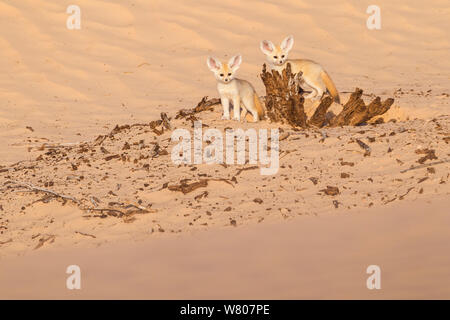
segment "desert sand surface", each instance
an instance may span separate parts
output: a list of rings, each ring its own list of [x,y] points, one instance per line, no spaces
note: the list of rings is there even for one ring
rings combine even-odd
[[[163,121],[130,125],[124,124],[89,142],[73,145],[42,145],[35,159],[0,168],[2,183],[1,251],[0,257],[44,249],[49,246],[96,246],[115,240],[137,240],[182,233],[191,233],[212,228],[232,228],[244,225],[291,219],[337,212],[350,213],[360,208],[383,209],[392,202],[408,202],[449,194],[449,138],[450,116],[443,116],[432,119],[367,125],[363,127],[346,127],[299,130],[275,123],[243,123],[219,120],[221,105],[211,105],[207,110],[184,117],[173,116],[166,125]],[[261,169],[268,166],[261,164],[175,164],[172,160],[172,152],[178,143],[170,139],[175,128],[187,130],[195,141],[193,124],[202,122],[203,132],[212,127],[224,133],[226,128],[266,128],[279,130],[279,169],[275,175],[263,175]],[[357,142],[363,142],[370,150],[370,155]],[[246,158],[248,162],[250,144],[246,142]],[[206,149],[209,140],[202,143]]]
[[[280,222],[216,232],[207,231],[197,235],[148,240],[133,245],[125,244],[107,245],[100,248],[85,250],[77,249],[51,250],[41,254],[36,252],[20,259],[12,259],[0,267],[0,299],[22,298],[35,299],[64,298],[69,299],[314,299],[450,299],[450,257],[448,253],[450,246],[448,200],[442,197],[416,202],[414,206],[404,202],[395,204],[381,211],[362,209],[350,214],[340,214],[298,219],[289,223]],[[75,264],[81,268],[81,290],[68,290],[65,286],[67,277],[66,268]],[[369,275],[365,271],[369,265],[378,265],[381,269],[381,290],[368,290],[365,283]]]
[[[357,86],[382,97],[397,95],[392,115],[401,119],[425,118],[448,113],[450,80],[449,74],[450,66],[450,9],[446,0],[392,2],[384,0],[377,2],[382,11],[382,30],[370,31],[366,26],[368,4],[357,0],[351,1],[260,0],[238,1],[199,0],[194,2],[181,0],[117,1],[82,0],[75,2],[81,9],[81,30],[66,29],[67,3],[59,1],[29,0],[19,1],[8,0],[0,2],[0,49],[2,53],[0,81],[0,157],[5,164],[35,157],[27,151],[46,142],[73,142],[88,141],[118,124],[153,120],[161,112],[175,112],[182,107],[192,107],[204,96],[217,97],[215,81],[205,62],[207,56],[211,54],[224,59],[241,52],[244,61],[238,76],[252,82],[261,96],[265,90],[258,76],[265,58],[259,49],[259,42],[265,38],[279,44],[286,35],[293,34],[296,40],[291,56],[309,58],[321,63],[332,77],[339,91],[353,91]]]
[[[448,297],[448,283],[440,279],[449,268],[446,229],[449,201],[450,137],[450,9],[447,1],[377,1],[382,11],[382,30],[367,30],[367,4],[360,1],[195,1],[76,1],[81,10],[81,30],[66,29],[66,2],[36,1],[0,1],[0,100],[0,261],[1,297],[238,298],[353,298],[432,298]],[[217,99],[216,82],[205,62],[209,54],[225,60],[238,52],[245,58],[238,77],[252,81],[260,97],[266,94],[259,75],[265,59],[258,45],[263,38],[278,43],[290,33],[296,38],[291,58],[309,57],[323,65],[333,79],[345,103],[356,87],[364,89],[366,102],[377,96],[396,99],[392,108],[382,117],[385,123],[354,127],[295,130],[285,125],[265,121],[255,124],[221,120],[221,108],[218,104],[194,115],[177,117],[180,111],[195,107],[204,96]],[[171,160],[171,134],[177,127],[192,131],[194,120],[202,121],[205,128],[280,129],[280,169],[275,176],[262,176],[258,165],[175,165]],[[59,281],[43,274],[53,274],[73,256],[88,267],[86,282],[99,281],[76,295],[57,288]],[[386,280],[394,287],[374,294],[365,289],[365,268],[371,253],[387,268]],[[121,286],[131,288],[125,296],[107,279],[117,271],[114,256],[119,255]],[[337,264],[343,273],[340,282],[327,281],[339,272],[317,262],[322,260]],[[197,247],[191,258],[179,260],[179,253]],[[112,263],[109,273],[97,271],[105,260]],[[225,266],[230,266],[238,275],[233,283]],[[310,277],[294,277],[297,267],[308,273]],[[36,283],[17,280],[24,272]],[[358,145],[360,140],[370,147],[370,155]],[[161,122],[161,111],[167,114],[170,124]],[[255,249],[253,263],[244,253]],[[297,246],[302,254],[288,259]],[[193,289],[190,278],[204,284]],[[309,114],[318,105],[307,101]],[[173,266],[178,278],[165,269],[168,265]],[[338,113],[342,107],[333,104],[332,111]],[[50,290],[39,290],[44,280]],[[255,274],[251,274],[256,261],[260,263]],[[28,272],[31,260],[37,269]],[[229,262],[235,257],[243,266]],[[266,257],[264,246],[273,250]],[[197,269],[192,259],[203,264]],[[179,283],[185,286],[183,290],[175,289]],[[157,273],[145,273],[154,267]]]

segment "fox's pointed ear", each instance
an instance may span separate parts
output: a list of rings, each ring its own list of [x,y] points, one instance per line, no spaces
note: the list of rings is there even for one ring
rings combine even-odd
[[[263,53],[267,55],[271,55],[275,49],[275,48],[274,44],[270,41],[266,40],[262,40],[260,44],[260,48]]]
[[[286,37],[283,41],[281,45],[281,49],[285,51],[285,52],[289,52],[292,48],[294,44],[294,38],[291,34],[290,36]]]
[[[215,71],[219,70],[222,66],[221,62],[217,59],[211,56],[210,55],[207,59],[207,64],[210,70],[214,72]]]
[[[231,68],[234,73],[240,66],[242,62],[242,56],[239,54],[231,58],[228,63],[229,68]]]

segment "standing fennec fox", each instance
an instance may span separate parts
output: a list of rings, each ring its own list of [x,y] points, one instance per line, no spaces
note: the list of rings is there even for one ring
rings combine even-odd
[[[272,69],[281,73],[286,67],[289,62],[293,73],[298,74],[301,70],[302,74],[301,79],[310,87],[313,89],[311,93],[304,98],[311,99],[321,99],[322,96],[327,90],[333,98],[335,102],[340,103],[340,99],[339,94],[333,82],[328,74],[323,67],[313,61],[305,59],[287,59],[290,50],[292,49],[294,42],[293,36],[289,36],[283,40],[281,46],[275,46],[271,41],[263,40],[260,44],[261,51],[265,54],[267,59],[270,64]]]
[[[256,122],[264,116],[264,111],[260,101],[252,85],[247,81],[235,78],[235,73],[239,68],[242,62],[242,58],[241,55],[236,55],[229,60],[228,63],[222,63],[217,59],[213,57],[207,57],[207,64],[210,70],[214,73],[217,80],[217,87],[223,108],[223,115],[222,119],[230,119],[230,101],[233,103],[234,115],[233,119],[240,121],[240,108],[242,105],[243,111],[243,118],[245,119],[248,110],[253,116],[253,121]]]

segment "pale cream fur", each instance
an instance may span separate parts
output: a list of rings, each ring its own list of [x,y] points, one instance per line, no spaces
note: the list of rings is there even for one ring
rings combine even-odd
[[[240,55],[236,55],[229,60],[227,64],[221,62],[217,59],[213,57],[208,57],[207,64],[210,69],[215,75],[217,82],[217,87],[223,108],[223,115],[222,119],[230,119],[230,101],[233,105],[233,119],[239,121],[241,118],[241,113],[240,106],[243,109],[242,116],[245,120],[248,111],[252,114],[254,123],[258,121],[264,116],[264,111],[254,88],[251,83],[245,80],[235,78],[235,73],[239,68],[242,62],[242,58]]]
[[[340,103],[340,99],[339,94],[333,82],[328,74],[321,65],[311,60],[305,59],[288,59],[288,55],[293,46],[294,42],[293,36],[289,36],[283,40],[281,46],[276,46],[271,42],[267,40],[262,41],[260,45],[261,51],[266,55],[266,59],[270,64],[271,69],[281,73],[287,66],[290,63],[293,74],[298,74],[302,71],[301,78],[299,76],[300,85],[304,83],[312,89],[311,93],[304,98],[311,99],[320,99],[324,93],[328,91],[335,101],[335,102]]]

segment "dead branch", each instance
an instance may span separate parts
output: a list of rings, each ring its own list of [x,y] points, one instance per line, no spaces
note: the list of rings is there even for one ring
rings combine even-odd
[[[416,154],[423,154],[426,156],[421,157],[417,162],[421,164],[423,164],[428,160],[436,160],[438,159],[435,153],[435,150],[431,149],[423,149],[421,150],[416,150]]]
[[[212,179],[208,179],[208,181],[215,181],[224,182],[234,187],[233,183],[229,180],[224,178],[210,178]]]
[[[85,144],[89,143],[87,142],[76,142],[72,143],[67,143],[53,144],[49,144],[45,143],[39,147],[39,150],[49,149],[64,148],[71,148],[79,146]]]
[[[208,185],[208,181],[207,179],[203,179],[197,182],[194,182],[190,184],[187,183],[186,180],[182,180],[179,185],[176,185],[168,186],[168,189],[172,191],[179,191],[185,194],[189,193],[197,189],[202,187],[206,187]]]
[[[203,198],[209,197],[207,196],[209,195],[208,191],[205,191],[200,194],[194,197],[195,200],[198,201]]]
[[[341,194],[340,193],[339,188],[334,186],[327,186],[327,188],[325,189],[319,190],[322,192],[327,195],[334,196]]]
[[[168,130],[169,130],[173,129],[171,127],[170,120],[167,115],[166,113],[162,112],[160,116],[161,116],[162,123],[164,127]]]
[[[49,189],[42,188],[35,186],[32,184],[21,182],[9,180],[8,183],[13,183],[20,187],[24,187],[27,188],[32,191],[41,192],[55,196],[63,199],[72,201],[75,203],[79,204],[79,201],[75,198],[74,197],[61,194]]]
[[[34,249],[35,250],[43,246],[46,242],[53,243],[56,237],[55,235],[48,235],[40,238],[38,243]]]
[[[191,109],[185,109],[179,110],[176,116],[175,115],[175,119],[186,118],[191,117],[198,113],[209,110],[209,111],[213,111],[215,105],[220,104],[220,99],[216,98],[207,100],[209,99],[206,95],[205,97],[201,98],[203,99],[197,104],[197,106]]]
[[[364,150],[365,150],[364,156],[370,156],[371,152],[371,148],[369,146],[359,139],[356,139],[356,141],[360,147]]]
[[[243,171],[258,169],[260,167],[256,166],[250,166],[252,167],[247,167],[238,169],[238,170],[235,175],[236,176],[240,175]]]
[[[78,231],[75,231],[75,233],[85,236],[93,238],[97,238],[95,237],[97,236],[89,234]]]
[[[119,217],[120,218],[126,215],[126,213],[116,209],[106,208],[93,208],[87,207],[82,210],[94,212],[106,213],[107,216]],[[101,215],[100,217],[102,217]]]
[[[211,99],[208,100],[208,97],[206,96],[202,98],[202,99],[194,109],[194,113],[197,113],[209,110],[211,111],[214,110],[213,106],[218,104],[220,103],[220,99],[217,98]]]
[[[413,166],[407,169],[402,170],[400,173],[405,173],[414,170],[425,168],[441,164],[448,163],[450,162],[450,160],[448,159],[444,160],[443,160],[426,164],[419,165],[417,166]]]

